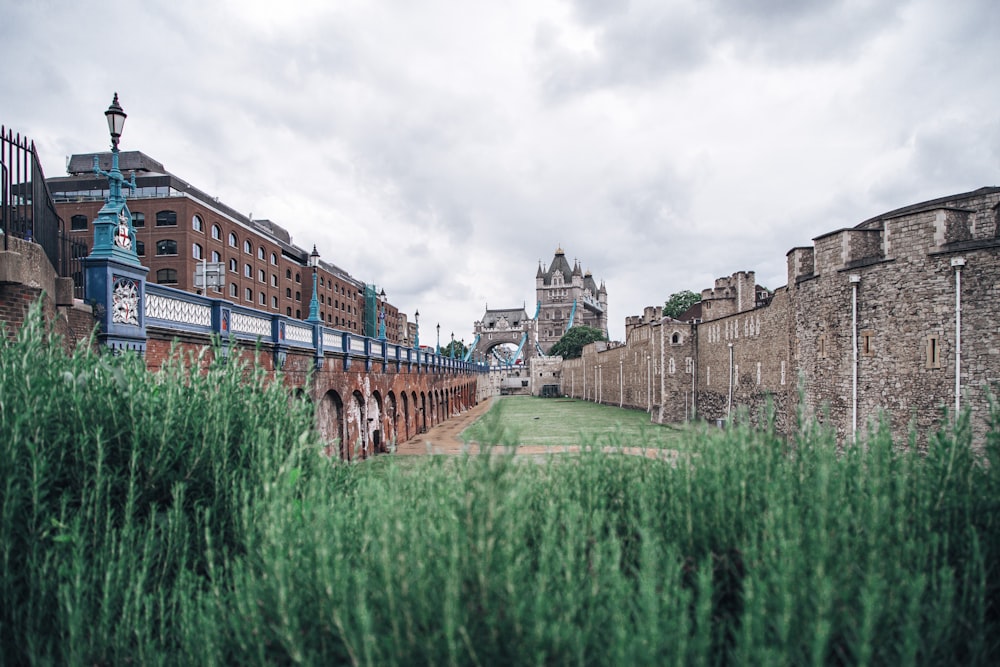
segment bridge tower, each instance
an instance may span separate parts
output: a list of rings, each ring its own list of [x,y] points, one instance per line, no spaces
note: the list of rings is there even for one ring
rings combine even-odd
[[[575,260],[571,268],[562,248],[558,247],[552,260],[546,269],[540,261],[536,275],[536,298],[539,305],[536,320],[538,345],[545,355],[571,326],[584,325],[600,329],[608,336],[607,293],[603,280],[599,288],[590,271],[583,271],[579,262]]]

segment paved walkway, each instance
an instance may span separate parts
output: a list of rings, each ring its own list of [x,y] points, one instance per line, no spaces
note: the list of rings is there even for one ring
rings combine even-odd
[[[478,454],[480,448],[475,443],[467,444],[459,440],[459,435],[489,410],[493,401],[492,396],[459,415],[432,427],[425,433],[416,436],[398,446],[395,454],[404,456],[421,455],[457,455],[468,451],[473,454]],[[581,447],[573,445],[563,446],[521,445],[517,447],[516,454],[533,456],[537,458],[550,454],[565,453],[578,453]],[[671,460],[677,459],[677,451],[655,449],[645,450],[633,447],[623,448],[604,447],[605,452],[619,453]],[[493,451],[498,454],[506,452],[507,448],[499,447]]]

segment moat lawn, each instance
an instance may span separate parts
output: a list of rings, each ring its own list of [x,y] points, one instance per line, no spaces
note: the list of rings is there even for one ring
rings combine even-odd
[[[649,414],[645,411],[625,409],[568,398],[548,399],[524,396],[495,397],[491,410],[459,436],[464,442],[491,445],[582,446],[660,448],[681,448],[685,428],[651,423]]]

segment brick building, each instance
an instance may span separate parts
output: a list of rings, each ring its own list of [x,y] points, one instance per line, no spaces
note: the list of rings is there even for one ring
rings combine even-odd
[[[790,434],[799,410],[831,425],[843,443],[864,432],[870,422],[885,418],[895,434],[913,432],[919,444],[926,445],[928,433],[942,423],[943,409],[971,409],[974,434],[982,436],[988,409],[986,390],[1000,388],[1000,188],[990,187],[901,208],[815,238],[812,246],[794,248],[787,253],[788,284],[771,291],[758,286],[753,271],[738,271],[702,292],[701,315],[685,322],[659,317],[659,308],[648,307],[643,315],[627,318],[625,345],[590,345],[580,359],[565,361],[560,372],[562,393],[600,402],[649,410],[654,422],[678,422],[696,415],[712,422],[743,416],[760,425],[772,405],[776,429]]]
[[[223,264],[223,287],[210,287],[207,294],[276,314],[303,319],[308,318],[312,293],[312,269],[308,263],[311,250],[295,245],[287,230],[270,220],[255,220],[238,212],[168,172],[162,164],[140,152],[120,152],[120,170],[125,174],[135,173],[136,190],[127,195],[136,233],[137,252],[144,265],[150,267],[149,282],[198,293],[194,283],[195,268],[203,262]],[[92,223],[107,196],[107,179],[93,172],[95,156],[102,170],[111,168],[111,152],[71,156],[66,176],[46,179],[60,216],[67,222],[71,235],[90,249],[93,242]],[[328,325],[349,332],[374,336],[377,316],[369,310],[382,308],[373,289],[334,264],[321,258],[317,270],[317,292],[320,318]],[[391,303],[385,303],[386,338],[395,343],[408,341],[406,320]]]

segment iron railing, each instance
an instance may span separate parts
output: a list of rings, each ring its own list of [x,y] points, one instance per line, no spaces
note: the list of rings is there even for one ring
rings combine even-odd
[[[56,210],[33,142],[0,124],[0,222],[3,234],[3,249],[8,251],[8,237],[13,236],[39,244],[59,276],[73,278],[75,297],[83,297],[83,279],[82,258],[87,255],[87,245],[71,239],[66,233],[65,226]]]

